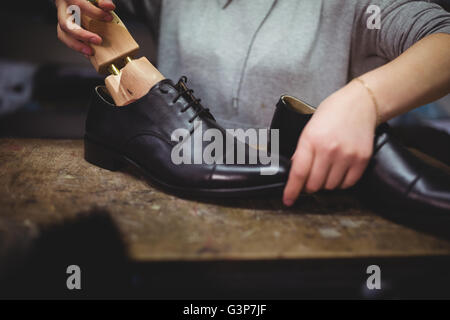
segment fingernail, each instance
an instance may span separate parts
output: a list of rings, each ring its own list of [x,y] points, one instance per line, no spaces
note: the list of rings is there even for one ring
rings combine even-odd
[[[93,37],[89,39],[90,43],[99,45],[100,43],[101,45],[102,40],[98,38],[94,37]]]
[[[84,56],[90,56],[91,55],[91,51],[87,48],[85,48],[81,51],[86,55]]]
[[[284,202],[285,205],[288,206],[288,207],[293,205],[294,201],[290,199],[285,199]]]
[[[113,20],[113,16],[109,14],[107,14],[104,16],[104,20],[109,22]]]

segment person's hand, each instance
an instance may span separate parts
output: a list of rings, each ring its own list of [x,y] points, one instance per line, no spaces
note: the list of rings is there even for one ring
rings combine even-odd
[[[377,119],[377,111],[371,99],[363,85],[353,81],[324,100],[320,105],[300,136],[297,148],[291,160],[292,165],[287,184],[284,191],[283,200],[285,205],[290,206],[295,202],[302,190],[312,193],[322,189],[348,188],[354,185],[362,175],[372,154],[374,135]]]
[[[83,54],[86,56],[91,56],[93,51],[89,44],[101,44],[102,38],[96,34],[79,27],[74,28],[74,24],[69,21],[70,16],[67,12],[67,8],[72,5],[76,5],[80,8],[81,13],[98,20],[107,21],[112,21],[113,18],[109,11],[114,10],[115,6],[111,0],[99,0],[97,7],[86,0],[55,0],[58,18],[57,33],[58,39],[64,43],[70,48]]]

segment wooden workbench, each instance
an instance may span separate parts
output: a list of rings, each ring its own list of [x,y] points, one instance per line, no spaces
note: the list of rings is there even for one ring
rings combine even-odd
[[[81,212],[97,207],[108,211],[119,230],[129,256],[136,261],[162,260],[247,259],[377,257],[394,257],[450,254],[450,243],[447,239],[428,232],[419,231],[381,216],[365,208],[351,193],[345,192],[302,196],[294,208],[285,209],[278,198],[266,199],[231,200],[205,203],[178,198],[155,189],[140,178],[128,172],[111,172],[91,165],[83,159],[83,142],[79,140],[50,140],[0,139],[0,232],[4,241],[0,249],[4,251],[17,242],[23,243],[31,241],[40,234],[42,228],[74,218]]]

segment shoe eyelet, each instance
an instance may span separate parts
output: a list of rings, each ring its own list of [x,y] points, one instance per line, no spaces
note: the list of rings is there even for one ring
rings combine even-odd
[[[169,92],[169,91],[160,86],[159,89],[161,93],[166,94]]]

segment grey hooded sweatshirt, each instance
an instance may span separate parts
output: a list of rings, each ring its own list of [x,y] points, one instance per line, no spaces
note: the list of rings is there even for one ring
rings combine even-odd
[[[189,85],[202,100],[202,104],[210,108],[220,124],[227,128],[268,127],[274,111],[275,105],[281,94],[287,93],[301,98],[313,105],[319,105],[321,101],[355,77],[393,60],[416,42],[428,35],[436,33],[450,33],[450,14],[440,6],[429,1],[393,0],[232,0],[198,0],[124,1],[120,4],[136,14],[144,17],[158,39],[158,68],[167,77],[175,81],[184,74],[189,78]]]

